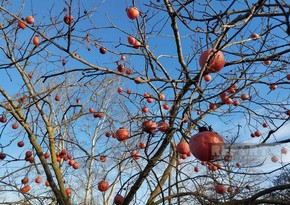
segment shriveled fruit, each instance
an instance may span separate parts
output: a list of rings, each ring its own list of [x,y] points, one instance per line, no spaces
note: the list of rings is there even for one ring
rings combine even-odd
[[[260,37],[259,34],[255,33],[252,33],[250,37],[251,38],[259,38]]]
[[[118,129],[115,134],[116,134],[116,138],[120,141],[122,141],[126,140],[130,137],[129,130],[128,130],[123,127],[122,127]]]
[[[186,153],[190,152],[189,144],[187,142],[183,141],[182,141],[178,143],[176,147],[177,152],[180,154],[188,154]]]
[[[99,111],[98,112],[94,112],[93,114],[94,118],[103,118],[103,113]]]
[[[125,71],[125,67],[124,64],[120,64],[117,66],[117,70],[120,72],[124,72]]]
[[[23,147],[24,146],[24,142],[23,141],[19,141],[17,144],[18,147]]]
[[[144,121],[142,124],[142,129],[145,133],[146,132],[150,134],[154,134],[152,133],[156,132],[157,126],[156,122],[155,122],[151,120],[146,120],[148,121]]]
[[[146,147],[146,143],[142,142],[139,144],[139,146],[142,150],[143,149]]]
[[[106,137],[110,137],[111,136],[111,132],[106,132],[105,135]]]
[[[76,162],[71,166],[75,169],[78,169],[79,168],[79,164]]]
[[[286,155],[288,152],[289,151],[285,148],[282,148],[281,151],[281,153]]]
[[[109,189],[109,185],[108,182],[104,181],[102,181],[98,183],[98,190],[103,192],[108,190]]]
[[[165,110],[169,110],[170,108],[170,107],[167,103],[163,105],[163,107]]]
[[[74,18],[69,14],[67,14],[65,15],[63,21],[64,19],[64,23],[66,23],[68,25],[72,24],[74,22]]]
[[[36,36],[35,35],[33,39],[33,43],[37,48],[39,45],[39,36],[37,35]]]
[[[233,94],[237,93],[236,92],[235,88],[232,87],[228,89],[228,93]]]
[[[6,154],[2,152],[0,152],[0,160],[4,160],[6,158]]]
[[[50,157],[50,155],[47,151],[44,155],[44,156],[46,159]]]
[[[24,193],[28,193],[30,190],[31,189],[29,185],[25,185],[19,190]]]
[[[123,89],[120,87],[118,87],[117,92],[119,93],[123,92]]]
[[[269,86],[270,90],[274,90],[277,89],[277,85],[275,84],[270,84]]]
[[[135,49],[139,49],[141,45],[142,44],[138,41],[135,41],[133,45],[133,46]]]
[[[92,107],[90,107],[89,110],[90,113],[94,113],[94,108]]]
[[[71,196],[72,191],[71,188],[66,188],[65,193],[66,191],[67,196]]]
[[[161,93],[159,95],[159,100],[162,100],[160,101],[165,100],[165,95]]]
[[[144,106],[142,109],[143,114],[144,113],[147,113],[149,111],[148,107]]]
[[[122,61],[126,61],[126,58],[123,54],[120,59]]]
[[[67,150],[66,149],[62,149],[60,153],[60,155],[66,155],[67,154]]]
[[[32,157],[32,152],[31,151],[27,151],[25,154],[26,159],[27,158]]]
[[[254,135],[257,137],[259,137],[263,134],[258,130],[254,132]]]
[[[238,100],[234,100],[233,103],[234,106],[239,106],[239,101]]]
[[[36,183],[38,184],[42,182],[42,179],[39,175],[35,180]]]
[[[25,23],[23,22],[23,18],[22,20],[18,20],[18,27],[22,29],[25,29],[27,27]]]
[[[227,152],[224,157],[224,160],[227,162],[231,162],[233,159],[233,154],[231,152]]]
[[[211,131],[202,131],[192,136],[189,143],[191,153],[198,159],[202,161],[209,161],[214,159],[220,156],[224,148],[224,142],[222,137],[216,133]]]
[[[124,197],[119,194],[117,194],[114,198],[114,204],[119,205],[123,205],[124,201]]]
[[[271,161],[274,162],[278,162],[279,160],[280,159],[276,156],[272,156],[274,157],[271,157]]]
[[[139,12],[137,8],[135,7],[131,7],[127,9],[127,15],[129,18],[133,20],[134,19],[138,18],[139,14]]]
[[[162,121],[161,120],[158,124],[158,126],[157,126],[159,131],[164,132],[166,132],[169,128],[169,123]]]
[[[74,166],[72,165],[76,162],[75,161],[71,159],[71,161],[70,159],[68,163],[70,166]]]
[[[106,156],[100,156],[100,161],[102,162],[106,162]]]
[[[131,94],[131,90],[129,89],[127,89],[126,92],[127,94]]]
[[[224,66],[225,65],[225,61],[223,53],[220,51],[216,51],[211,49],[207,49],[209,50],[204,51],[200,57],[199,62],[201,69],[202,67],[202,70],[207,63],[206,72],[212,73],[220,71]]]
[[[33,16],[29,15],[31,16],[27,16],[25,19],[25,21],[29,24],[33,24],[35,20]]]
[[[55,101],[60,101],[60,95],[56,95],[55,97]]]
[[[262,125],[264,128],[268,127],[268,125],[265,121]]]
[[[266,65],[270,65],[271,63],[271,61],[269,60],[265,60],[264,63]]]
[[[128,36],[128,38],[127,39],[129,44],[133,45],[135,42],[135,38],[132,36]]]
[[[18,124],[17,123],[13,123],[12,125],[12,129],[17,129],[18,128]]]
[[[104,47],[100,47],[99,51],[100,51],[101,54],[105,54],[107,51],[108,50]]]
[[[45,187],[46,185],[47,187],[51,185],[50,184],[47,180],[45,183]]]
[[[28,177],[24,177],[21,181],[22,184],[27,184],[29,182],[29,178]]]
[[[229,105],[233,103],[233,100],[230,98],[228,98],[224,101],[226,102],[224,103]]]
[[[243,101],[248,99],[250,97],[246,94],[242,94],[241,97],[241,98]]]
[[[226,188],[222,185],[219,184],[215,186],[215,191],[219,194],[223,195],[226,191]]]
[[[130,75],[132,72],[133,71],[129,68],[127,68],[125,72],[126,72],[127,75]]]
[[[214,103],[210,103],[209,108],[213,110],[217,109],[216,108],[216,105]]]
[[[148,98],[146,99],[148,103],[152,103],[153,102],[153,98]]]
[[[29,74],[27,75],[29,79],[32,79],[33,75],[33,72],[29,72],[31,73],[27,73]]]
[[[207,82],[211,81],[211,76],[208,74],[204,76],[204,80]]]

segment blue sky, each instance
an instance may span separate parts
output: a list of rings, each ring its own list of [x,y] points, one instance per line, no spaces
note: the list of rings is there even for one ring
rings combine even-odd
[[[114,1],[114,6],[112,6],[112,1],[102,1],[99,3],[93,4],[87,1],[81,2],[80,1],[81,7],[80,15],[85,8],[89,10],[93,6],[97,8],[97,12],[92,17],[94,25],[99,28],[92,32],[88,30],[88,33],[93,36],[101,42],[109,49],[112,49],[111,42],[117,43],[120,39],[122,42],[126,42],[127,34],[120,32],[116,34],[112,29],[102,29],[102,27],[108,25],[109,20],[115,24],[116,26],[133,35],[137,33],[133,21],[127,20],[125,8],[131,6],[130,2]],[[48,22],[48,13],[51,13],[53,16],[61,13],[65,5],[62,1],[56,3],[53,1],[40,1],[32,0],[26,2],[21,16],[25,17],[25,16],[33,14],[35,16],[36,22]],[[93,51],[87,53],[85,47],[81,48],[73,47],[75,50],[80,52],[84,58],[93,63],[98,63],[102,66],[107,66],[112,68],[116,65],[112,61],[117,59],[117,57],[108,55],[104,56],[100,55],[97,49],[91,46]],[[165,46],[165,49],[166,54],[171,55],[176,51],[172,44],[168,44],[168,40],[160,37],[157,38],[153,38],[148,40],[150,48],[157,53],[163,54]],[[285,91],[274,91],[267,94],[268,88],[266,85],[259,88],[259,89],[263,96],[271,95],[273,100],[278,96],[287,96],[287,93],[282,93]],[[161,59],[161,62],[168,67],[168,70],[174,75],[177,66],[174,59],[167,58]],[[248,33],[241,33],[240,36],[247,37],[253,32],[261,33],[263,26],[254,22],[251,27],[249,27]],[[132,68],[142,72],[144,61],[140,59],[140,62],[136,56],[132,56],[130,60],[132,63]],[[211,116],[206,119],[209,124],[214,124],[214,129],[223,125],[222,123],[212,116]],[[200,69],[197,60],[198,54],[195,59],[191,64],[193,72]],[[9,83],[2,83],[4,88],[16,93],[20,88],[16,90],[14,85],[12,88]],[[29,30],[20,31],[24,37],[29,37],[33,35]],[[184,46],[184,53],[185,55],[193,52],[193,48]],[[120,53],[133,50],[124,46],[120,46]],[[77,6],[73,5],[72,9],[74,17],[78,16]],[[80,30],[84,30],[88,28],[88,24],[85,23],[76,28]],[[49,67],[45,68],[40,68],[47,71],[47,72],[56,71],[58,67],[54,68]],[[233,66],[230,66],[221,71],[221,73],[226,73],[231,69],[237,69]],[[147,11],[145,6],[137,5],[143,12]],[[229,1],[218,1],[217,4],[229,4]],[[249,44],[255,44],[259,45],[260,40],[249,42]],[[10,75],[13,76],[13,80],[17,75],[13,71],[9,71]],[[229,122],[233,124],[240,124],[239,119]],[[284,130],[283,134],[277,134],[280,136],[284,137],[288,135]],[[232,60],[232,56],[230,57],[226,56],[226,60]],[[75,63],[75,61],[69,61],[68,65]],[[207,104],[202,104],[203,109],[207,107]],[[260,65],[262,70],[266,67],[262,64]],[[64,14],[61,14],[59,18],[61,20]],[[187,35],[189,31],[180,34]],[[165,30],[164,33],[170,34],[170,32]],[[188,40],[183,42],[185,46]],[[42,61],[42,59],[36,59],[36,61]],[[21,86],[23,85],[17,83],[15,85]],[[231,47],[227,49],[231,52]],[[221,80],[218,76],[216,80]],[[148,27],[153,26],[151,23]],[[107,18],[103,18],[106,14]],[[31,67],[31,71],[35,68]],[[257,109],[261,109],[258,106]],[[210,87],[211,84],[207,85]]]

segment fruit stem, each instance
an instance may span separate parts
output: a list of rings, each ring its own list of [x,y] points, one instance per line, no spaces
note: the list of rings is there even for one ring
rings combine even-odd
[[[209,131],[213,131],[212,130],[211,126],[207,127],[205,126],[201,126],[197,125],[199,132]]]

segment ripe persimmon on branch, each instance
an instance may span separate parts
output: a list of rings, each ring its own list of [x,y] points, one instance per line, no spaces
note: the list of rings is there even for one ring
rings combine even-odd
[[[290,104],[289,37],[287,12],[290,8],[287,2],[258,0],[254,2],[245,1],[138,1],[114,2],[113,8],[110,2],[94,0],[83,2],[72,0],[40,2],[22,1],[22,4],[2,0],[0,8],[2,18],[0,27],[1,53],[0,71],[2,78],[0,89],[1,125],[0,163],[2,167],[0,185],[0,203],[31,204],[116,204],[120,205],[135,204],[219,204],[282,203],[275,195],[280,190],[284,202],[289,204],[288,190],[289,182],[280,180],[269,187],[269,178],[283,175],[283,171],[289,168],[289,128]]]

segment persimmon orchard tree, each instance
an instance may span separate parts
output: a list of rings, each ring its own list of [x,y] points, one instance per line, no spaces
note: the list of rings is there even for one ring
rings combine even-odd
[[[96,204],[257,204],[289,204],[289,198],[280,195],[289,193],[290,183],[286,180],[272,184],[270,180],[290,167],[287,146],[290,141],[289,123],[290,109],[290,75],[289,64],[290,6],[287,1],[264,0],[250,1],[136,1],[117,1],[113,3],[108,1],[79,1],[71,0],[42,2],[38,1],[2,1],[0,8],[1,18],[0,105],[1,109],[0,162],[1,166],[0,185],[0,204],[58,204],[62,205],[79,204],[91,205]],[[280,197],[272,197],[279,191]]]

